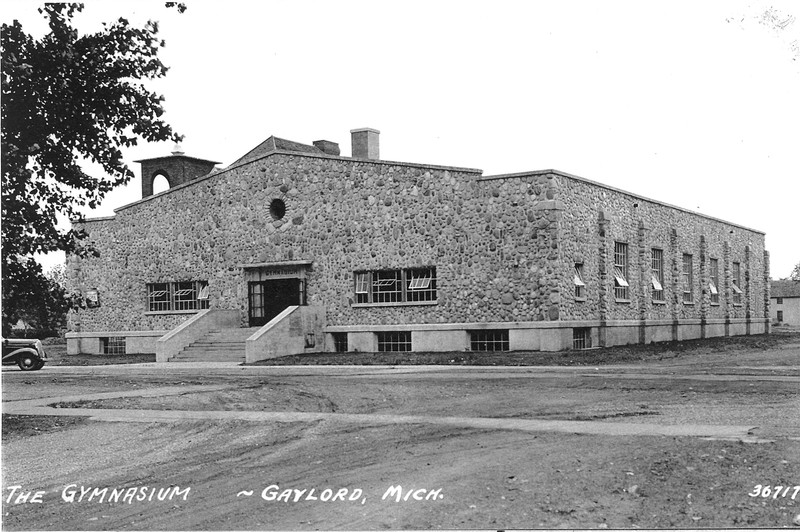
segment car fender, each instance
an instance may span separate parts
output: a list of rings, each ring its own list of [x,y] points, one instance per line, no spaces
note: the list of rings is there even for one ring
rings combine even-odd
[[[3,356],[3,361],[7,360],[12,359],[16,360],[17,355],[23,353],[28,353],[32,355],[37,358],[42,359],[39,353],[36,349],[25,347],[14,350],[4,355]]]

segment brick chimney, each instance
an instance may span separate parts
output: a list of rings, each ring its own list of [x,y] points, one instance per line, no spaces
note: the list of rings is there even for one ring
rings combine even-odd
[[[379,131],[370,128],[351,129],[352,151],[352,157],[357,158],[379,160]]]
[[[313,145],[319,149],[323,152],[329,155],[339,156],[340,154],[339,144],[331,141],[323,140],[313,141]]]

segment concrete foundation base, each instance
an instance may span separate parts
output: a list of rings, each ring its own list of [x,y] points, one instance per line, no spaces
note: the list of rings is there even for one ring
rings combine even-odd
[[[507,331],[509,350],[546,351],[568,350],[577,347],[606,347],[630,344],[688,340],[712,337],[768,333],[769,325],[765,320],[712,320],[704,323],[697,319],[689,320],[611,321],[603,323],[595,320],[552,322],[517,322],[432,324],[369,326],[328,326],[325,330],[329,337],[332,333],[347,334],[348,351],[369,352],[378,352],[377,333],[387,331],[411,331],[411,351],[420,352],[469,351],[471,343],[471,331],[482,330]],[[326,343],[332,351],[332,340]]]

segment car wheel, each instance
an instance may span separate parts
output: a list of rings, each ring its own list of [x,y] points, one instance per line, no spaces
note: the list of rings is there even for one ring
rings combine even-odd
[[[40,369],[39,363],[42,362],[34,357],[30,355],[21,355],[18,359],[18,365],[20,369],[25,371],[36,370]]]

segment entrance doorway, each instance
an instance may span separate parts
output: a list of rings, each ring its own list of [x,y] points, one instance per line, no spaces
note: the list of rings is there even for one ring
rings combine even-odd
[[[297,278],[280,278],[248,282],[249,326],[255,327],[264,325],[289,306],[305,304],[305,279]]]

